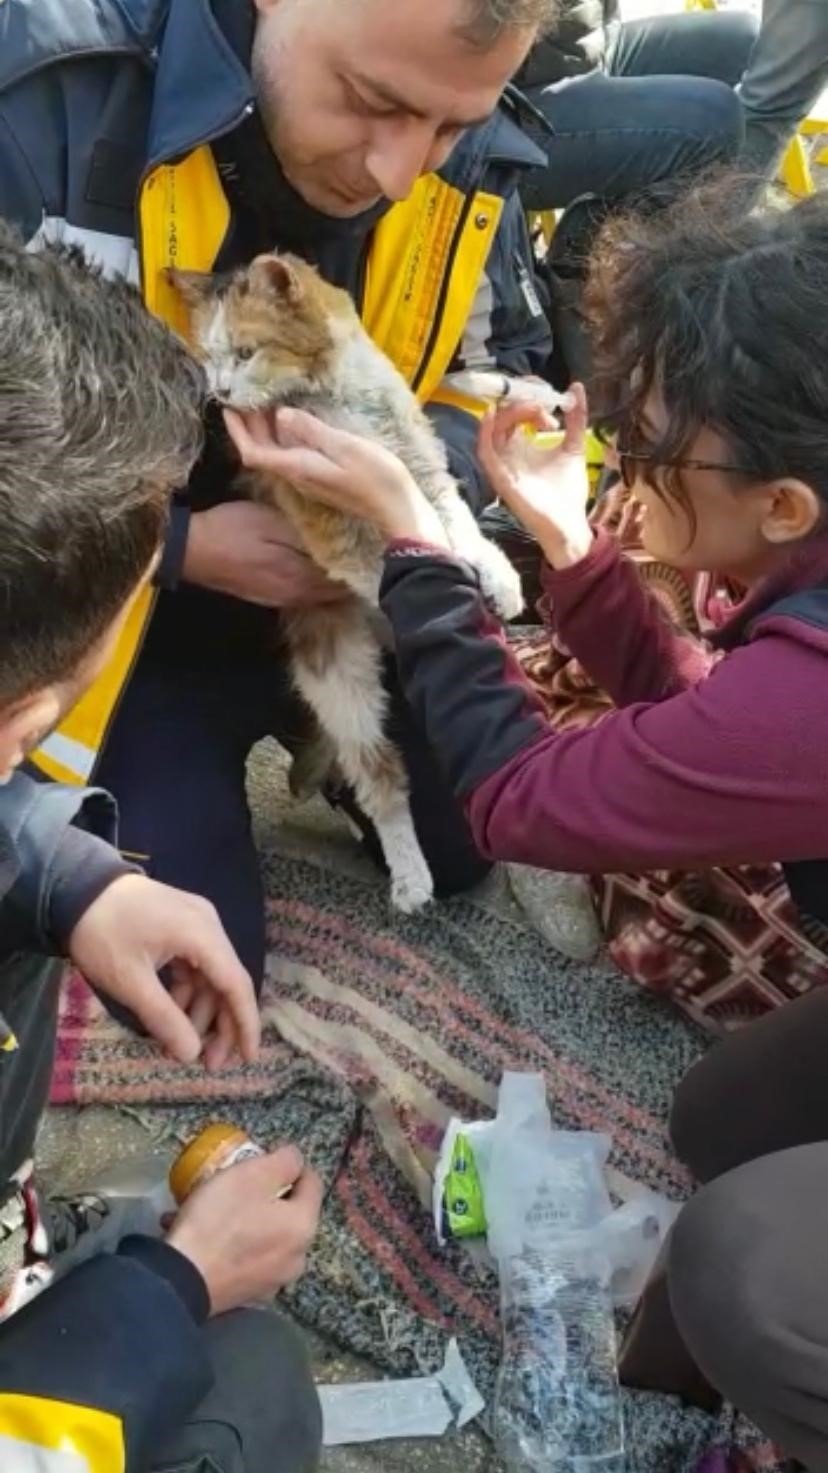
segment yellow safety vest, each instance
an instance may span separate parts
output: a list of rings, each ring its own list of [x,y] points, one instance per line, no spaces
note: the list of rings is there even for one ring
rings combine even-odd
[[[465,328],[502,211],[502,198],[485,192],[467,195],[431,173],[420,178],[408,199],[390,209],[375,228],[368,261],[362,319],[373,340],[390,356],[422,402],[440,400],[480,413],[480,405],[439,387]],[[183,335],[188,326],[182,303],[162,274],[164,267],[211,271],[230,224],[230,211],[209,146],[201,146],[178,163],[160,165],[144,180],[139,207],[142,290],[148,308]],[[55,732],[47,737],[33,759],[48,776],[63,782],[81,784],[91,781],[117,706],[136,661],[153,608],[155,593],[147,588],[134,605],[110,665]]]

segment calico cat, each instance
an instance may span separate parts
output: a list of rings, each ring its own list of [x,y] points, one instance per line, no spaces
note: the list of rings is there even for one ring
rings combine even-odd
[[[523,603],[518,575],[498,548],[483,538],[448,469],[445,450],[398,370],[369,338],[347,293],[325,282],[309,264],[291,256],[264,255],[227,277],[170,271],[169,278],[189,307],[192,344],[206,369],[212,394],[222,403],[241,410],[287,405],[304,408],[332,425],[376,438],[398,454],[440,516],[453,549],[477,569],[485,598],[505,620],[517,616]],[[339,767],[377,831],[390,872],[393,902],[406,913],[429,901],[433,882],[414,830],[402,757],[384,734],[386,698],[381,679],[382,639],[377,608],[384,545],[375,527],[319,503],[280,478],[260,472],[242,472],[244,491],[251,499],[276,506],[291,520],[312,559],[334,579],[345,583],[355,596],[336,605],[285,612],[282,621],[295,683],[329,741]]]

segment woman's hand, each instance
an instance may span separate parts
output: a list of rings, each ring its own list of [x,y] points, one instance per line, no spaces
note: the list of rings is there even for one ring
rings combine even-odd
[[[399,458],[377,442],[330,426],[303,410],[283,408],[270,413],[225,411],[226,426],[245,467],[278,475],[301,490],[344,513],[372,523],[388,541],[403,537],[447,546],[447,538],[439,518]]]
[[[538,541],[550,566],[561,570],[581,560],[589,551],[593,537],[586,514],[589,485],[585,455],[587,408],[584,386],[575,383],[570,389],[564,409],[565,427],[561,442],[550,448],[522,431],[523,425],[543,433],[558,430],[554,420],[540,407],[522,403],[506,406],[487,416],[481,424],[478,450],[480,461],[495,492]]]

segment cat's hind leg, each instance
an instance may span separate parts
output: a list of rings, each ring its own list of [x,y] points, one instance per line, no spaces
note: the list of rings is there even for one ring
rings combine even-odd
[[[381,653],[365,608],[355,601],[291,614],[285,621],[285,632],[291,651],[295,684],[332,742],[340,772],[353,789],[357,801],[376,829],[390,873],[393,903],[403,912],[411,913],[432,899],[433,880],[415,832],[409,801],[407,777],[401,755],[384,734],[387,700],[381,677]]]

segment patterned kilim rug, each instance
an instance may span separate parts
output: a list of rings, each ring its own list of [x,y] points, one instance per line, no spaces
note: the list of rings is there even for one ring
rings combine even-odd
[[[438,1249],[429,1215],[430,1173],[448,1116],[490,1116],[504,1068],[542,1070],[555,1121],[560,1126],[606,1130],[613,1136],[616,1186],[631,1178],[678,1198],[688,1185],[665,1140],[664,1124],[674,1083],[704,1048],[704,1037],[672,1010],[635,990],[603,965],[566,962],[527,928],[459,899],[410,919],[391,915],[382,883],[344,877],[303,859],[267,860],[271,956],[264,1000],[265,1045],[259,1062],[215,1078],[173,1065],[108,1019],[81,981],[71,980],[64,999],[53,1102],[138,1107],[155,1135],[185,1138],[210,1116],[237,1118],[262,1144],[288,1137],[300,1143],[330,1184],[323,1226],[307,1276],[292,1294],[295,1315],[391,1373],[405,1375],[440,1364],[446,1336],[455,1333],[483,1394],[490,1394],[497,1357],[498,1313],[495,1279],[456,1245]],[[688,1473],[709,1443],[730,1439],[734,1429],[655,1396],[625,1394],[631,1469],[646,1473]],[[747,1431],[738,1432],[754,1466],[771,1466],[773,1452]]]

